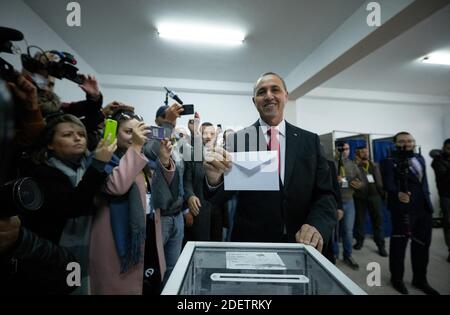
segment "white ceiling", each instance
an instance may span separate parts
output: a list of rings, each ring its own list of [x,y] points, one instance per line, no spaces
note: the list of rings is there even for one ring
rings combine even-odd
[[[124,75],[222,81],[253,82],[258,75],[266,71],[274,71],[286,76],[307,57],[365,2],[361,0],[166,0],[80,0],[82,25],[79,29],[66,26],[66,16],[53,13],[65,11],[66,1],[43,0],[24,0],[55,32],[100,74]],[[436,49],[450,49],[450,6],[447,6],[406,32],[321,85],[327,87],[441,95],[450,95],[450,67],[424,65],[413,62],[419,57]],[[164,21],[193,22],[242,28],[248,35],[244,45],[237,47],[220,47],[174,43],[160,38],[156,34],[156,25]],[[43,47],[49,49],[58,47]]]
[[[66,1],[42,0],[24,0],[48,25],[100,74],[113,74],[245,82],[253,82],[257,76],[266,71],[275,71],[287,76],[291,69],[306,57],[364,2],[363,0],[347,0],[343,1],[329,0],[193,0],[78,0],[81,6],[81,28],[71,28],[66,25],[66,16],[53,12],[65,12]],[[184,21],[242,28],[248,35],[244,45],[237,47],[220,47],[175,43],[159,38],[156,33],[156,25],[163,21]]]
[[[425,20],[418,24],[395,39],[323,84],[322,87],[337,88],[345,88],[421,94],[450,95],[450,66],[434,65],[420,63],[418,59],[436,50],[443,50],[450,53],[450,6],[448,5]]]

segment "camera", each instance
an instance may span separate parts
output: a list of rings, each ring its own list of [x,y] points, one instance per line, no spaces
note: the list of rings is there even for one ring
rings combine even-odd
[[[400,191],[404,192],[408,192],[408,184],[407,186],[409,167],[409,159],[414,157],[414,150],[407,150],[406,147],[400,146],[396,146],[394,151],[391,152],[392,157],[394,157],[397,161],[395,170],[397,178],[399,182],[399,187]]]
[[[165,131],[163,127],[151,126],[148,128],[150,132],[147,134],[147,138],[149,139],[164,140],[165,136]]]
[[[14,107],[9,92],[6,87],[4,82],[0,79],[0,145],[2,149],[0,152],[0,199],[2,203],[0,210],[0,218],[5,218],[21,214],[24,211],[34,211],[39,209],[43,204],[44,199],[43,194],[37,183],[33,179],[28,177],[11,179],[9,172],[12,170],[10,164],[13,160],[12,152],[14,133]]]
[[[2,210],[0,210],[0,218],[4,218],[19,215],[23,212],[28,211],[35,211],[41,208],[44,200],[42,192],[36,181],[29,177],[24,177],[9,182],[0,187],[0,200],[2,200]]]
[[[49,60],[45,63],[31,56],[30,52],[30,48],[36,46],[29,46],[26,54],[22,54],[21,59],[23,67],[28,71],[32,73],[45,72],[50,76],[60,79],[64,78],[74,82],[78,84],[83,84],[85,78],[80,74],[78,74],[78,68],[74,66],[78,63],[75,58],[72,54],[66,52],[62,52],[54,50],[43,52],[42,56],[46,56],[46,52],[51,54],[56,57],[56,61]]]
[[[194,105],[192,104],[185,104],[187,105],[182,105],[182,106],[184,110],[180,115],[193,115],[194,113]]]

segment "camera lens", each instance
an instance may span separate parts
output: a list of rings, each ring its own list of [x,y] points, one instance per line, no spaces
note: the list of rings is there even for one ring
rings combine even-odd
[[[13,197],[15,205],[19,208],[28,211],[33,211],[37,210],[42,206],[43,202],[43,195],[38,185],[32,178],[27,177],[16,180],[13,185]]]

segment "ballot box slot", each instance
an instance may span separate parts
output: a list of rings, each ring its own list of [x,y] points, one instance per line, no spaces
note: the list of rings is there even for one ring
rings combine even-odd
[[[275,274],[257,274],[235,273],[211,273],[211,280],[215,281],[232,282],[254,282],[277,283],[302,283],[304,284],[309,283],[309,278],[303,275],[297,275]]]

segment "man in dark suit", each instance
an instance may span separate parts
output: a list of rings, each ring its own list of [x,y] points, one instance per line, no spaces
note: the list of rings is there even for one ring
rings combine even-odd
[[[279,191],[239,191],[232,241],[265,242],[298,242],[314,246],[320,251],[329,238],[336,223],[336,212],[337,206],[328,165],[325,157],[321,154],[319,136],[294,126],[284,120],[284,108],[288,100],[288,93],[283,79],[275,73],[266,73],[258,79],[254,88],[253,102],[261,118],[251,126],[236,133],[233,137],[234,141],[227,141],[227,151],[256,151],[277,150],[279,158]],[[209,189],[216,189],[215,193],[232,195],[229,192],[223,193],[222,174],[232,166],[227,152],[216,147],[216,150],[208,152],[204,163]]]
[[[214,197],[210,200],[205,200],[204,189],[204,184],[205,172],[203,166],[203,159],[195,160],[192,152],[192,161],[185,161],[184,182],[184,197],[190,211],[184,215],[186,223],[185,237],[186,241],[222,241],[223,211],[223,206],[214,202]],[[217,137],[215,128],[210,122],[204,122],[201,126],[201,134],[202,148],[216,145]]]
[[[423,291],[427,294],[439,294],[427,283],[426,273],[429,257],[429,248],[431,243],[432,223],[432,214],[433,210],[429,195],[430,194],[426,175],[426,167],[424,158],[420,155],[412,153],[415,146],[415,139],[407,132],[401,132],[394,136],[394,140],[397,150],[394,158],[389,158],[382,161],[381,166],[384,189],[388,192],[388,208],[391,212],[392,230],[389,258],[392,284],[396,290],[403,294],[409,294],[403,281],[404,267],[404,260],[408,241],[411,237],[411,259],[413,271],[413,286]]]

